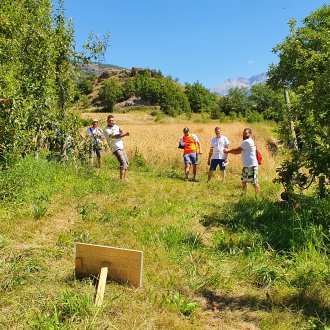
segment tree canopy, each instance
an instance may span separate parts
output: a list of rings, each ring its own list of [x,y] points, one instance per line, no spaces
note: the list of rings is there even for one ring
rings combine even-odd
[[[19,155],[31,152],[38,153],[45,143],[54,136],[55,131],[59,132],[64,121],[69,121],[68,105],[72,97],[74,71],[71,63],[73,44],[73,33],[72,26],[65,21],[63,4],[61,0],[58,9],[53,17],[52,2],[48,0],[31,1],[25,0],[1,0],[0,23],[0,129],[2,133],[0,137],[0,163],[6,164]],[[67,122],[68,130],[70,125]],[[61,148],[61,143],[57,145]]]
[[[296,28],[296,20],[291,20],[290,25],[291,31],[284,41],[275,47],[273,51],[279,56],[279,63],[270,67],[269,74],[269,82],[273,87],[290,89],[295,95],[295,100],[292,104],[289,118],[295,121],[300,143],[300,150],[292,153],[291,165],[291,170],[303,165],[313,175],[330,177],[330,151],[329,147],[330,117],[330,5],[324,5],[323,7],[313,12],[302,21],[302,26]],[[288,127],[287,121],[283,122]]]

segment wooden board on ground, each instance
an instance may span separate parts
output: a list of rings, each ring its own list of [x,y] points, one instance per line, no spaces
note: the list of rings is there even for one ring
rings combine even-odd
[[[120,283],[128,283],[136,287],[142,287],[143,251],[125,249],[121,248],[106,246],[81,243],[75,242],[75,265],[76,277],[81,278],[91,276],[98,276],[102,267],[103,267],[105,263],[109,264],[108,269],[107,279],[116,281]]]

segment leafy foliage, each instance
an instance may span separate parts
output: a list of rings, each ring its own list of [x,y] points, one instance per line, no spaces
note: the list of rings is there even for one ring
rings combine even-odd
[[[275,47],[273,51],[279,55],[279,64],[271,66],[269,73],[271,85],[278,88],[289,88],[296,94],[296,99],[291,108],[291,117],[282,122],[288,132],[289,128],[288,120],[293,119],[299,132],[300,148],[299,152],[293,152],[291,163],[295,162],[308,169],[311,175],[330,177],[330,143],[329,139],[330,127],[330,114],[329,110],[330,100],[330,46],[329,41],[330,19],[330,5],[326,5],[312,13],[303,20],[303,26],[296,28],[294,19],[290,23],[291,33],[283,42]]]
[[[126,98],[130,97],[134,95],[142,98],[152,104],[158,104],[164,113],[172,116],[191,111],[188,99],[178,84],[168,77],[164,78],[161,73],[158,73],[151,75],[150,71],[146,70],[143,72],[133,77],[127,79],[123,85],[124,92],[123,93]]]
[[[92,74],[89,74],[91,75],[81,77],[77,82],[77,87],[80,92],[84,94],[88,94],[92,92],[93,90],[93,83],[96,78],[96,75]]]
[[[99,97],[103,106],[105,107],[105,109],[112,112],[113,111],[113,107],[117,102],[123,98],[123,89],[121,85],[114,79],[108,79],[103,85],[100,89],[99,93]]]
[[[249,98],[251,103],[251,108],[258,113],[263,115],[264,118],[268,120],[274,120],[277,122],[281,121],[283,117],[284,99],[283,93],[278,92],[273,89],[267,84],[256,84],[251,87]]]
[[[185,85],[186,92],[190,105],[192,112],[198,113],[205,112],[211,112],[218,109],[218,104],[216,98],[216,96],[198,82],[197,82],[192,85],[188,84]]]
[[[1,4],[0,19],[1,23],[0,36],[0,128],[3,133],[0,138],[0,162],[4,165],[8,165],[20,155],[32,152],[38,154],[43,147],[47,144],[49,137],[65,123],[68,128],[72,126],[69,119],[68,106],[72,98],[73,86],[73,68],[71,62],[73,39],[73,33],[72,26],[65,21],[63,4],[60,0],[58,11],[52,17],[52,2],[48,0],[34,1],[15,1],[3,0]],[[59,150],[63,149],[63,144],[55,146]],[[62,142],[66,139],[62,137]]]

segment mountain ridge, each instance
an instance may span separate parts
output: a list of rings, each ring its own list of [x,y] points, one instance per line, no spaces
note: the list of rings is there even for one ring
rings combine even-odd
[[[242,77],[232,78],[228,79],[218,86],[210,90],[211,92],[220,95],[224,95],[222,96],[228,95],[230,89],[235,88],[245,88],[249,89],[255,84],[262,83],[262,84],[266,83],[268,77],[267,73],[260,73],[262,74],[254,75],[249,78]]]

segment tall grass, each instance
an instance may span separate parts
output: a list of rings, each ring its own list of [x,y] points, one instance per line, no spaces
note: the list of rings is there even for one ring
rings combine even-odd
[[[242,198],[239,181],[240,157],[231,157],[226,184],[220,184],[216,177],[206,185],[207,172],[206,159],[202,158],[199,170],[200,183],[185,183],[182,179],[182,156],[177,147],[177,139],[185,125],[201,137],[205,154],[216,122],[201,124],[183,119],[181,123],[143,124],[128,120],[119,124],[132,134],[124,140],[132,163],[127,182],[122,184],[118,178],[118,162],[112,154],[105,152],[102,172],[77,164],[61,164],[25,157],[14,167],[3,173],[0,179],[0,328],[61,329],[212,329],[216,328],[307,329],[325,329],[329,322],[330,302],[328,292],[330,286],[329,257],[329,200],[306,198],[293,208],[278,202],[279,186],[272,183],[275,172],[275,159],[267,152],[268,128],[253,126],[258,134],[258,146],[267,157],[260,170],[263,197],[256,200],[252,189]],[[90,282],[76,281],[73,274],[74,260],[73,245],[75,241],[144,250],[143,289],[137,290],[129,286],[108,282],[103,309],[95,309],[92,305],[94,288]],[[243,124],[228,123],[222,126],[234,147],[240,143]]]

